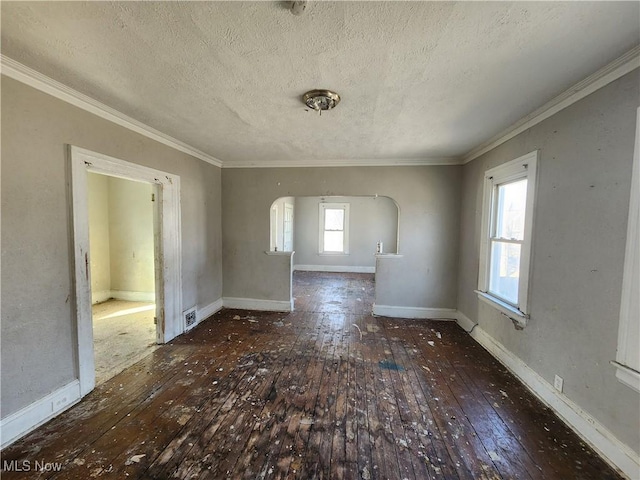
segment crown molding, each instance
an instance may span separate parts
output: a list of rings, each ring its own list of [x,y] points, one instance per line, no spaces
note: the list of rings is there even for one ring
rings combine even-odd
[[[400,159],[341,159],[319,160],[297,160],[293,161],[281,160],[250,161],[226,162],[222,168],[281,168],[322,167],[361,167],[365,166],[370,167],[397,166],[440,166],[461,165],[460,157],[429,157],[431,158]]]
[[[582,99],[601,88],[618,79],[630,72],[640,67],[640,45],[639,45],[583,80],[579,82],[497,135],[462,156],[461,163],[465,164],[484,154],[539,123]]]
[[[424,166],[463,165],[475,159],[603,87],[640,67],[640,45],[576,84],[544,105],[482,144],[460,157],[436,157],[400,159],[363,159],[299,160],[294,161],[280,160],[223,162],[216,158],[134,119],[6,56],[0,54],[0,73],[14,79],[121,126],[218,167],[229,168],[345,167],[372,166]]]
[[[123,127],[152,139],[177,150],[190,155],[218,167],[222,167],[222,161],[128,116],[55,80],[8,57],[0,54],[0,73],[73,105]]]

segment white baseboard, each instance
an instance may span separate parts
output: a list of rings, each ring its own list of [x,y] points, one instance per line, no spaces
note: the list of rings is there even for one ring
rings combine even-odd
[[[110,293],[110,298],[128,301],[145,302],[155,302],[155,292],[146,292],[128,291],[124,291],[112,290]]]
[[[79,380],[74,380],[68,384],[1,420],[0,421],[0,434],[1,448],[3,449],[21,437],[28,433],[78,402],[81,398]]]
[[[629,447],[616,438],[609,430],[565,395],[559,392],[549,383],[520,359],[487,333],[478,325],[471,334],[473,338],[523,382],[526,387],[561,418],[583,439],[590,445],[609,463],[615,468],[620,470],[629,478],[635,480],[639,478],[640,468],[640,457]],[[475,324],[461,312],[458,312],[458,324],[468,332]]]
[[[345,273],[375,273],[375,266],[341,266],[319,265],[301,265],[294,265],[294,271],[315,271],[322,272]]]
[[[223,298],[219,298],[219,299],[212,303],[201,308],[197,308],[197,324],[204,320],[208,318],[223,308]]]
[[[395,306],[381,305],[373,304],[373,314],[377,316],[382,316],[396,318],[419,319],[442,319],[453,320],[457,319],[457,312],[455,309],[441,308],[431,308],[415,307]]]
[[[473,329],[476,324],[466,316],[466,315],[459,311],[457,311],[456,314],[456,320],[459,325],[466,331],[469,332]]]
[[[286,312],[293,311],[293,301],[280,301],[257,299],[231,297],[223,297],[223,306],[226,308],[231,308],[247,310],[270,311]]]

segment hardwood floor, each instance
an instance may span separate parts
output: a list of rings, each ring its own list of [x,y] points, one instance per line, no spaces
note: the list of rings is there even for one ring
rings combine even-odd
[[[370,316],[374,276],[365,274],[336,274],[295,272],[296,311],[289,314],[223,310],[187,334],[162,347],[96,389],[79,404],[2,452],[3,479],[26,478],[84,479],[97,478],[191,479],[256,478],[339,479],[616,479],[620,477],[454,322],[392,319]],[[49,471],[35,472],[36,462],[49,463]],[[14,471],[27,461],[31,471]]]

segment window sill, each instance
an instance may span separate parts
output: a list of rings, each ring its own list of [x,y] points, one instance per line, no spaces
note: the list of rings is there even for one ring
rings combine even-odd
[[[292,256],[294,253],[294,251],[266,251],[264,252],[266,255],[279,256]]]
[[[609,362],[617,368],[616,375],[617,379],[622,383],[628,386],[638,392],[640,392],[640,373],[631,368],[619,363],[615,361]]]
[[[349,256],[349,253],[337,252],[320,252],[319,251],[318,256],[333,256],[331,257],[340,256]]]
[[[378,253],[380,254],[375,254],[375,257],[378,258],[402,258],[403,256],[402,254],[386,253]]]
[[[527,324],[528,316],[516,308],[502,301],[491,295],[481,291],[475,290],[480,300],[494,307],[513,322],[514,326],[517,330],[522,330]]]

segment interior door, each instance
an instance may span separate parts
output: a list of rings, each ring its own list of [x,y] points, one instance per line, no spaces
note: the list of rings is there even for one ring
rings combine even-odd
[[[294,208],[293,204],[285,203],[284,206],[283,236],[283,251],[293,251],[293,230]]]
[[[277,207],[275,204],[270,211],[270,251],[277,251],[277,230],[278,232],[277,225]]]

